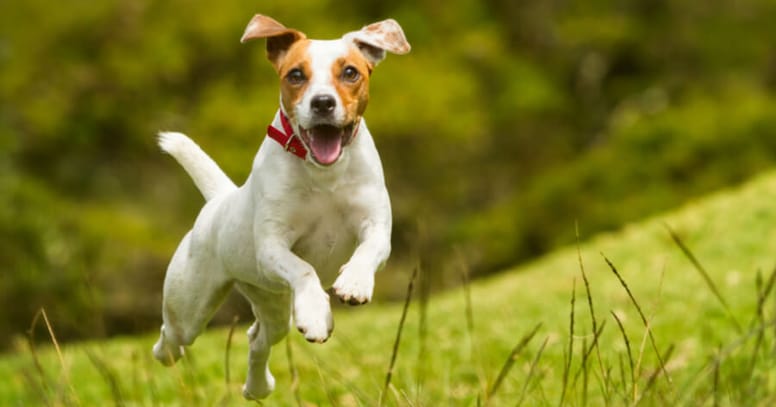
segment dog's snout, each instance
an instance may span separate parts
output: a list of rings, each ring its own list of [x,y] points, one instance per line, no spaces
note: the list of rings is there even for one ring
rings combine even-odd
[[[333,96],[324,94],[325,95],[318,95],[312,98],[311,103],[311,107],[314,113],[320,115],[324,115],[331,114],[334,110],[336,106],[336,101]]]

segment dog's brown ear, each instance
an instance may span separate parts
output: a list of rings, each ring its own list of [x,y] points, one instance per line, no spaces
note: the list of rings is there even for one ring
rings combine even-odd
[[[242,43],[255,38],[267,38],[267,44],[266,46],[268,59],[277,66],[279,60],[292,44],[301,39],[306,38],[305,34],[297,30],[288,28],[271,18],[263,15],[257,14],[249,22],[241,39]]]
[[[411,48],[400,25],[394,19],[387,19],[364,27],[360,30],[345,34],[344,39],[353,41],[356,45],[370,62],[375,65],[385,58],[385,51],[397,54],[405,54],[409,52]]]

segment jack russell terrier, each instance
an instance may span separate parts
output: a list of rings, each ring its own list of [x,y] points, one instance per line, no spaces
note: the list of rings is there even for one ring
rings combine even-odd
[[[303,32],[291,29],[264,15],[253,16],[240,42],[265,37],[267,56],[280,77],[280,107],[254,160],[251,173],[243,186],[236,186],[207,154],[181,133],[160,133],[159,145],[182,165],[207,200],[190,231],[181,241],[167,269],[163,291],[163,323],[160,337],[153,350],[156,359],[167,365],[174,364],[204,328],[233,286],[250,302],[256,320],[247,332],[250,340],[249,369],[243,391],[244,398],[257,400],[265,397],[274,389],[274,379],[268,368],[269,349],[287,335],[291,317],[308,342],[324,343],[333,332],[333,320],[328,296],[319,279],[336,277],[331,290],[341,301],[356,305],[371,301],[375,272],[383,266],[390,253],[392,220],[390,202],[378,153],[362,116],[367,106],[369,81],[373,69],[388,53],[405,54],[411,49],[399,24],[391,19],[375,23],[335,40],[308,40]]]

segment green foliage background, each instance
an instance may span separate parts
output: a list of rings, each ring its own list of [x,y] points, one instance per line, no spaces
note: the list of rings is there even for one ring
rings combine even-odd
[[[178,241],[191,224],[203,200],[182,170],[155,147],[155,133],[163,129],[189,133],[239,183],[246,177],[266,125],[277,107],[277,81],[259,43],[239,44],[243,28],[254,12],[270,15],[317,38],[332,38],[371,22],[392,16],[401,23],[414,49],[408,56],[391,56],[375,70],[367,118],[383,159],[395,212],[394,255],[382,278],[380,298],[389,299],[404,287],[392,283],[421,257],[439,289],[459,282],[448,270],[463,257],[476,274],[488,274],[573,240],[575,219],[586,234],[615,228],[723,186],[737,183],[776,163],[776,42],[776,3],[769,0],[668,1],[664,0],[592,1],[418,0],[334,2],[305,0],[296,2],[133,0],[51,2],[30,0],[0,3],[0,268],[0,345],[26,330],[37,308],[45,306],[62,339],[147,330],[157,325],[164,268]],[[238,303],[229,303],[226,314],[243,310]]]

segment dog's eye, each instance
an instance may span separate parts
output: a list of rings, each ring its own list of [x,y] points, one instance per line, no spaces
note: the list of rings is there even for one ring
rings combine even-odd
[[[349,66],[345,67],[342,73],[342,78],[344,81],[351,82],[355,82],[359,79],[360,75],[359,71],[354,67],[352,66]]]
[[[301,69],[295,68],[287,72],[286,79],[289,83],[293,85],[299,85],[304,83],[307,79],[305,75]]]

